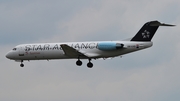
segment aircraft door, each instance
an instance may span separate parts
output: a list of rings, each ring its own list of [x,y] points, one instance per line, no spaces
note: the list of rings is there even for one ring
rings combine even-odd
[[[24,52],[23,47],[20,47],[19,50],[19,56],[24,56]]]

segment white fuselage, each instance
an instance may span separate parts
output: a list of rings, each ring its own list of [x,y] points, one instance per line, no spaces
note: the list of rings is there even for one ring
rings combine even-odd
[[[87,67],[91,68],[93,67],[93,63],[91,61],[93,59],[114,57],[126,54],[132,52],[144,49],[152,46],[153,44],[151,40],[159,27],[160,26],[174,26],[176,25],[164,24],[166,23],[161,23],[158,21],[149,21],[151,22],[146,22],[142,27],[137,33],[137,34],[128,41],[102,41],[82,42],[77,42],[57,43],[49,43],[29,44],[25,44],[19,45],[14,48],[5,56],[8,57],[6,58],[22,62],[19,66],[24,67],[23,61],[26,60],[40,60],[59,59],[77,59],[76,64],[77,66],[81,66],[83,62],[79,59],[88,59],[89,61],[87,64]]]
[[[153,43],[151,42],[145,42],[127,41],[97,41],[95,42],[77,42],[59,43],[45,43],[29,44],[25,44],[19,45],[17,46],[6,55],[7,58],[14,60],[38,60],[60,59],[73,59],[77,58],[82,59],[87,59],[91,58],[92,59],[103,58],[114,57],[118,56],[132,52],[147,48],[152,46]],[[119,49],[109,50],[100,50],[98,47],[98,43],[105,43],[107,42],[111,42],[120,43],[124,45],[123,48]],[[77,57],[76,55],[68,56],[66,55],[61,46],[62,44],[66,44],[71,47],[84,54],[88,56],[88,57],[81,56]]]

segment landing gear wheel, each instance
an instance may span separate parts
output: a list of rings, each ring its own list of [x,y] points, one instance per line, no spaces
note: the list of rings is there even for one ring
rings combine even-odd
[[[76,63],[77,66],[81,66],[82,65],[82,61],[78,60]]]
[[[24,64],[21,63],[20,66],[23,67],[24,67]]]
[[[90,61],[88,64],[87,62],[87,67],[90,68],[94,67],[93,66],[93,65]]]
[[[20,67],[24,67],[23,60],[21,60],[21,62]]]

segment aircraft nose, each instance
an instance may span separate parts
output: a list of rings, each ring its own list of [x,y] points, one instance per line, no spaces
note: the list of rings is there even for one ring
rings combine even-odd
[[[12,52],[8,52],[6,55],[6,58],[11,59],[12,59],[13,55]]]

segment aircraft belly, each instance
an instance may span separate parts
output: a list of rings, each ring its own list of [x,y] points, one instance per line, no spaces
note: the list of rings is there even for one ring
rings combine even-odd
[[[19,59],[28,60],[33,60],[48,59],[57,59],[66,58],[66,57],[63,53],[62,51],[29,51],[28,53],[27,51],[23,57],[19,57]]]

